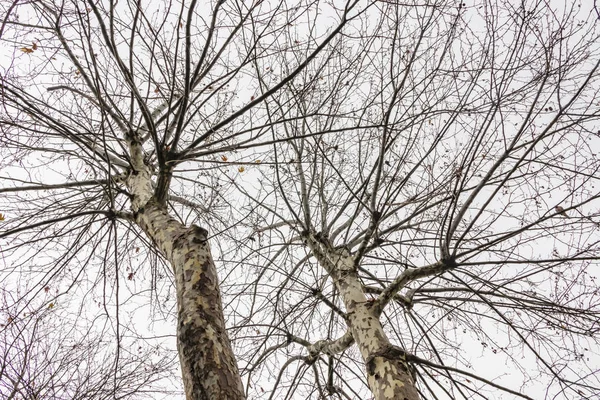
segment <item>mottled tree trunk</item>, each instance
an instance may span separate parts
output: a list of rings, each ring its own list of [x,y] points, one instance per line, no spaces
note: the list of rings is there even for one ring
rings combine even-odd
[[[242,384],[236,362],[226,330],[223,313],[217,273],[207,239],[207,231],[197,226],[186,227],[170,217],[165,209],[152,199],[137,213],[137,223],[155,243],[173,267],[176,284],[178,315],[177,342],[186,396],[187,400],[236,400],[245,398]]]
[[[410,373],[402,351],[392,346],[384,331],[378,315],[361,290],[358,278],[355,273],[348,273],[344,276],[339,276],[336,280],[336,285],[342,294],[348,317],[348,324],[357,345],[365,362],[368,381],[369,386],[376,400],[392,399],[397,400],[420,400],[413,378]]]
[[[194,225],[188,228],[170,216],[165,206],[155,199],[152,185],[150,168],[144,164],[141,146],[133,140],[130,144],[130,152],[133,169],[125,181],[133,196],[132,207],[136,222],[153,242],[172,266],[176,284],[178,318],[177,333],[177,343],[185,391],[187,400],[236,400],[245,398],[243,387],[232,348],[226,330],[219,286],[219,281],[207,238],[208,232],[204,229]]]
[[[366,298],[356,271],[353,258],[343,249],[334,249],[329,246],[323,246],[315,241],[311,246],[317,258],[330,275],[341,296],[346,309],[348,325],[365,363],[369,387],[374,395],[375,400],[421,400],[404,356],[404,352],[391,344],[384,331],[374,304]]]

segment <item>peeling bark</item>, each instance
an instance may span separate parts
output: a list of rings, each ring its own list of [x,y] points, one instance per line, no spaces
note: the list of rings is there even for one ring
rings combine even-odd
[[[420,398],[402,351],[395,351],[384,332],[378,316],[369,302],[355,304],[348,316],[349,325],[366,365],[368,384],[376,400],[390,399],[403,400],[419,400]]]
[[[354,339],[351,332],[349,331],[341,337],[335,340],[321,340],[311,345],[307,346],[309,353],[309,360],[315,360],[320,354],[335,355],[342,352],[348,348],[354,343]]]
[[[188,228],[169,216],[165,208],[162,207],[152,198],[137,214],[137,222],[170,262],[173,267],[176,285],[178,313],[177,342],[186,396],[187,400],[233,400],[246,398],[234,355],[226,330],[219,287],[219,281],[207,239],[208,232],[203,228],[193,225]]]
[[[345,249],[335,249],[315,241],[310,241],[309,245],[322,266],[327,270],[340,294],[346,309],[347,323],[364,361],[366,366],[368,384],[376,400],[421,400],[410,372],[402,350],[392,346],[383,329],[376,304],[366,298],[356,271],[353,258]]]
[[[165,206],[154,196],[151,179],[151,170],[143,163],[143,153],[140,145],[134,142],[129,145],[133,169],[126,181],[128,187],[133,196],[132,201],[132,208],[135,214],[135,221],[155,244],[172,266],[176,284],[178,321],[177,328],[177,343],[186,396],[187,400],[232,400],[245,399],[243,387],[236,361],[226,330],[219,286],[219,280],[207,238],[209,232],[198,226],[187,227],[171,217],[168,213]]]

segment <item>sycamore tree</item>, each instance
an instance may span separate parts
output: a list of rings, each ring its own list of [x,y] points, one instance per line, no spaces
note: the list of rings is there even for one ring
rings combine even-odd
[[[0,133],[2,161],[0,196],[3,300],[2,355],[18,360],[12,347],[45,348],[73,361],[67,370],[95,378],[69,383],[70,373],[52,374],[53,363],[41,364],[63,396],[91,393],[90,397],[169,398],[182,384],[186,399],[299,398],[391,399],[526,398],[590,398],[599,392],[600,293],[597,282],[600,223],[599,157],[600,101],[598,32],[590,5],[539,1],[507,2],[391,1],[289,2],[280,1],[156,2],[126,1],[15,1],[3,4]],[[10,361],[21,377],[33,376],[38,364]],[[13,333],[44,331],[42,344]],[[25,391],[23,378],[9,385],[0,388]],[[54,332],[52,326],[75,326]]]

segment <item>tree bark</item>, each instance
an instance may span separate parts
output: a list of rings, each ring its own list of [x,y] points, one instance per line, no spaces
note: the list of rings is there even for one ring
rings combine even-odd
[[[169,216],[165,208],[159,205],[154,199],[150,199],[143,208],[139,209],[136,218],[137,223],[154,242],[173,267],[176,284],[178,315],[177,342],[186,396],[187,400],[233,400],[245,398],[243,387],[232,348],[226,330],[219,286],[219,281],[207,239],[208,232],[203,228],[193,225],[188,228]]]
[[[404,351],[392,345],[384,331],[376,307],[376,303],[368,300],[365,295],[356,270],[353,257],[344,249],[336,249],[313,240],[311,248],[322,266],[327,270],[340,294],[347,312],[347,323],[365,363],[369,388],[373,393],[375,400],[421,400],[405,358]]]
[[[178,315],[177,334],[177,344],[185,391],[187,400],[238,400],[245,399],[243,386],[233,351],[226,330],[219,286],[219,280],[207,238],[209,232],[198,226],[186,227],[169,215],[165,205],[160,203],[154,196],[150,169],[144,162],[142,146],[137,140],[130,140],[130,158],[133,169],[125,181],[133,197],[131,203],[136,222],[170,263],[173,269],[176,285]]]

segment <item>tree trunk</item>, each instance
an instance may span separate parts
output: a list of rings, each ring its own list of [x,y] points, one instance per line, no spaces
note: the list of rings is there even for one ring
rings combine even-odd
[[[177,342],[186,396],[187,400],[236,400],[245,398],[243,387],[234,355],[226,330],[219,287],[219,281],[207,239],[208,232],[203,228],[193,225],[188,228],[169,216],[166,209],[152,199],[138,211],[136,218],[137,223],[154,242],[173,267],[176,284],[178,315]]]
[[[347,310],[349,326],[360,351],[366,366],[368,384],[376,400],[392,399],[399,400],[420,400],[414,381],[404,357],[403,351],[391,345],[384,331],[379,318],[362,292],[360,296],[363,300],[354,299],[346,301],[347,297],[357,297],[349,293],[342,295]],[[354,280],[356,275],[340,279],[339,285],[343,287],[347,285],[348,278]]]
[[[131,206],[135,216],[135,221],[153,242],[172,266],[175,277],[178,309],[177,344],[185,391],[187,400],[232,400],[245,399],[243,386],[233,351],[226,330],[217,273],[207,239],[208,233],[205,229],[194,225],[188,228],[170,216],[165,205],[161,205],[153,195],[152,175],[149,168],[144,162],[142,146],[134,140],[130,140],[130,158],[133,169],[126,179],[126,183],[133,196]]]
[[[343,249],[334,249],[329,246],[324,246],[314,243],[312,249],[317,258],[330,275],[341,296],[343,302],[346,309],[348,325],[365,363],[369,387],[373,394],[375,400],[421,400],[404,356],[404,351],[392,345],[384,331],[377,312],[365,295],[354,265],[354,259]]]

